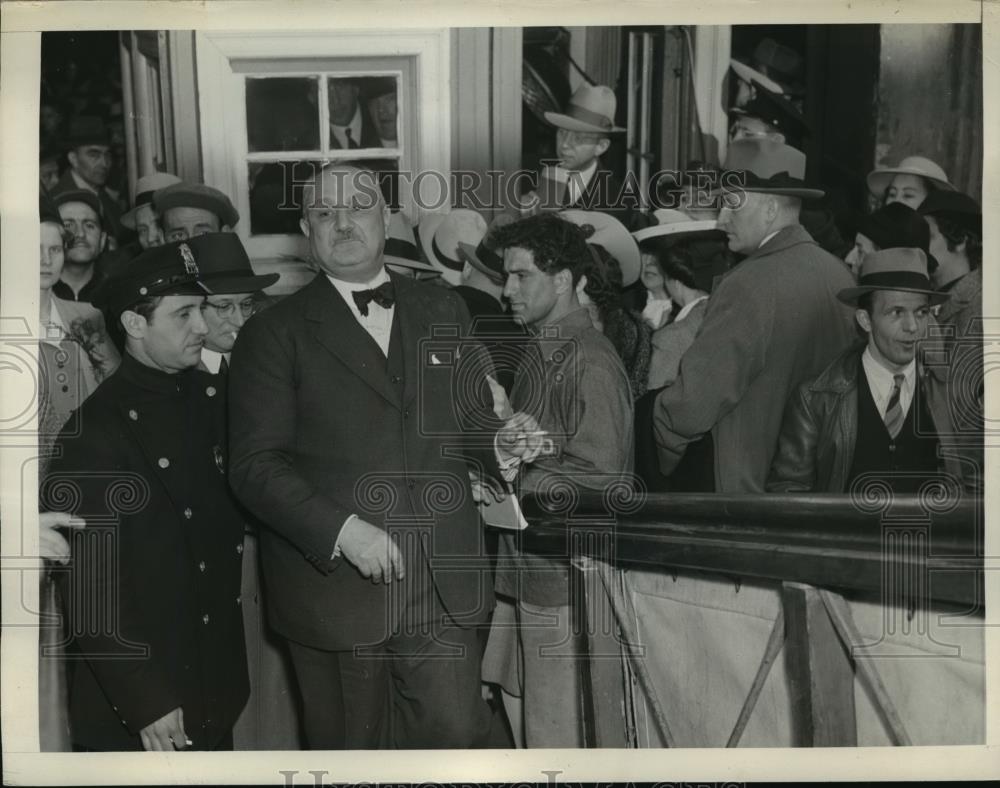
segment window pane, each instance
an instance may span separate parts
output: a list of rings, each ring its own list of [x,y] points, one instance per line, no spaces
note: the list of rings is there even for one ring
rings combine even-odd
[[[249,163],[248,172],[251,235],[278,234],[300,234],[299,219],[301,215],[301,197],[303,185],[310,180],[319,165],[317,161],[283,161],[268,163]]]
[[[328,80],[328,92],[330,127],[329,148],[334,149],[363,148],[398,148],[397,81],[396,77],[357,77],[353,78],[332,78]]]
[[[400,210],[398,180],[399,163],[397,159],[361,159],[358,163],[372,170],[378,178],[384,199],[391,209]]]
[[[296,150],[319,150],[319,137],[318,77],[289,77],[259,78],[247,77],[246,82],[246,97],[248,146],[249,152]]]

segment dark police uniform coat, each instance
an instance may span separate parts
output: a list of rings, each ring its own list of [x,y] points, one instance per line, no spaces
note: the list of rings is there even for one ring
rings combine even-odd
[[[87,528],[74,534],[72,558],[66,582],[68,624],[75,651],[85,659],[75,662],[69,703],[74,744],[100,750],[141,750],[139,730],[181,706],[184,728],[195,749],[211,749],[225,743],[249,693],[240,592],[244,523],[227,488],[223,380],[194,369],[172,375],[146,366],[127,354],[120,368],[75,412],[58,440],[58,452],[42,491],[42,505],[49,510],[71,510],[86,520]]]

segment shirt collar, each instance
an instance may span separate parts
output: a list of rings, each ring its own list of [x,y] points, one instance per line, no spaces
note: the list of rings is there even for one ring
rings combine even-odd
[[[369,289],[373,289],[386,282],[391,281],[384,265],[375,276],[366,283],[356,283],[338,279],[329,274],[326,274],[327,278],[351,309],[354,313],[361,314],[351,294],[357,292]]]
[[[201,355],[201,360],[207,371],[213,374],[219,374],[220,369],[223,358],[226,358],[228,364],[228,354],[212,350],[204,346]]]
[[[777,230],[770,233],[763,238],[759,244],[757,248],[760,249],[780,232],[780,230]]]
[[[345,126],[336,124],[331,121],[331,126],[335,131],[339,137],[346,137],[344,133],[346,129],[350,129],[353,141],[359,146],[361,146],[362,126],[362,121],[361,106],[359,101],[350,123]]]
[[[697,304],[707,299],[708,295],[704,295],[697,298],[682,307],[674,319],[675,322],[678,322],[686,317],[694,308]]]
[[[179,393],[192,377],[193,368],[175,373],[168,373],[160,369],[147,366],[130,354],[127,349],[122,358],[121,370],[124,376],[137,385],[143,388],[160,393]]]
[[[862,363],[867,377],[872,386],[882,392],[889,393],[894,385],[894,375],[900,373],[895,373],[887,369],[877,361],[871,352],[870,346],[866,346],[862,356]],[[914,358],[902,371],[904,378],[904,386],[913,389],[916,373],[916,359]]]

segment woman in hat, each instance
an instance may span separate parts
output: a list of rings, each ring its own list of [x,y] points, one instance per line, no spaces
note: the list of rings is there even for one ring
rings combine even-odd
[[[867,176],[867,184],[872,194],[881,200],[882,205],[901,202],[916,210],[931,192],[937,189],[955,190],[944,170],[936,162],[921,156],[910,156],[903,159],[897,166],[877,168]]]
[[[641,279],[647,295],[642,315],[653,329],[649,388],[658,388],[672,383],[679,368],[680,358],[690,345],[701,323],[713,278],[728,269],[730,261],[723,234],[712,220],[693,221],[678,211],[664,210],[656,212],[658,225],[633,233],[639,245],[643,265]]]

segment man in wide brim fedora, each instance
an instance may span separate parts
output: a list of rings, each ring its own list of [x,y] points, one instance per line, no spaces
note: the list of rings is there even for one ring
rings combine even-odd
[[[96,195],[100,203],[100,211],[112,240],[112,248],[120,241],[124,241],[127,234],[121,223],[122,207],[117,194],[112,192],[107,186],[113,163],[110,132],[102,119],[96,116],[88,115],[72,119],[65,143],[66,156],[70,166],[64,173],[52,190],[53,195],[66,191],[87,190]]]
[[[822,192],[803,183],[805,156],[785,145],[765,140],[742,140],[732,144],[723,177],[729,188],[718,226],[727,233],[730,249],[746,257],[719,280],[709,301],[702,326],[683,358],[677,379],[657,396],[653,417],[662,473],[670,475],[683,459],[688,445],[710,433],[715,453],[707,473],[717,492],[762,492],[780,428],[785,401],[799,383],[815,375],[850,344],[854,333],[850,311],[837,301],[836,294],[854,281],[843,262],[820,248],[797,221],[802,200],[822,196]]]
[[[755,83],[755,96],[743,106],[735,106],[730,109],[731,122],[730,139],[734,140],[746,138],[767,138],[797,146],[801,145],[803,140],[809,133],[809,127],[799,109],[782,95]]]
[[[858,284],[838,293],[839,300],[855,308],[855,319],[866,340],[846,351],[813,380],[803,383],[790,401],[768,482],[768,491],[845,493],[866,479],[879,479],[897,492],[914,492],[944,471],[971,489],[979,483],[974,466],[959,462],[954,451],[943,445],[954,439],[953,406],[945,372],[939,365],[925,365],[917,352],[930,324],[930,307],[949,297],[934,290],[928,275],[926,257],[920,249],[896,248],[875,252],[865,257]]]
[[[624,133],[626,129],[615,124],[617,101],[613,90],[609,86],[584,84],[572,94],[564,112],[544,112],[545,120],[556,129],[555,147],[556,165],[544,167],[535,190],[522,198],[529,211],[575,208],[586,210],[596,210],[612,214],[630,230],[635,229],[636,215],[633,202],[622,199],[622,185],[609,169],[602,165],[601,156],[608,150],[613,135]]]

